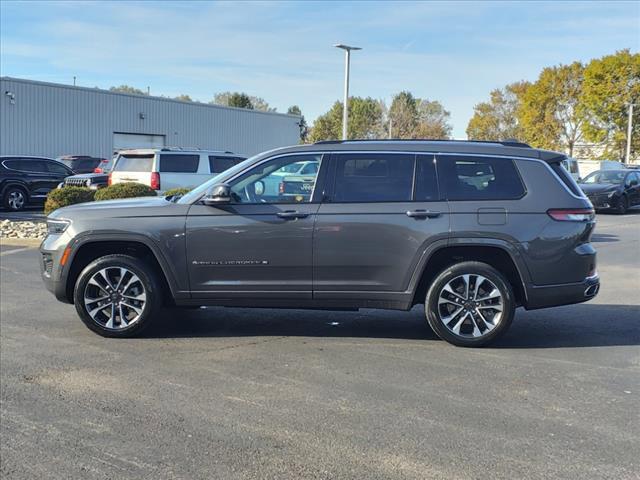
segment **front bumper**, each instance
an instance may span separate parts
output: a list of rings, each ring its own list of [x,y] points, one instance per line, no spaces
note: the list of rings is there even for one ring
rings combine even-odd
[[[581,282],[566,284],[538,286],[530,285],[527,291],[527,305],[524,307],[529,310],[559,306],[580,303],[590,300],[598,294],[600,287],[600,277],[596,274],[586,278]]]
[[[587,197],[591,202],[595,210],[604,210],[614,208],[618,206],[619,199],[615,196],[601,195],[593,195]]]
[[[67,303],[72,303],[67,295],[66,286],[66,272],[64,266],[61,265],[61,261],[65,248],[68,246],[70,238],[65,234],[60,235],[48,235],[43,241],[40,246],[40,271],[42,279],[46,289],[53,293],[58,300]]]

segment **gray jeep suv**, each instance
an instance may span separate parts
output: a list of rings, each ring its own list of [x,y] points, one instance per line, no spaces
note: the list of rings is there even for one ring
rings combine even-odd
[[[269,151],[244,161],[179,198],[146,198],[89,203],[59,209],[48,217],[49,234],[41,245],[42,276],[47,287],[61,301],[72,303],[87,327],[104,336],[125,337],[137,334],[152,322],[163,306],[275,307],[337,309],[377,308],[407,310],[424,303],[428,324],[442,339],[460,346],[480,346],[494,340],[508,329],[517,306],[534,309],[587,301],[599,292],[595,252],[590,240],[595,225],[592,205],[561,165],[566,156],[513,142],[422,141],[329,141]],[[286,186],[292,163],[316,162],[319,168],[304,179],[293,195]]]

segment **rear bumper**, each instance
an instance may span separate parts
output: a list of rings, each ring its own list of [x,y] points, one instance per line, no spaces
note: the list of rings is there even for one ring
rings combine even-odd
[[[593,298],[598,294],[600,286],[600,280],[597,274],[587,278],[581,282],[566,284],[550,285],[540,286],[530,285],[527,292],[528,301],[524,308],[529,310],[559,306],[580,303],[587,301]]]

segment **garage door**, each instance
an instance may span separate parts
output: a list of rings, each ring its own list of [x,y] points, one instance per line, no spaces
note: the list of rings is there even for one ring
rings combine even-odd
[[[113,142],[113,147],[114,151],[123,149],[146,148],[161,148],[165,146],[165,136],[163,135],[144,134],[122,133],[114,133]]]

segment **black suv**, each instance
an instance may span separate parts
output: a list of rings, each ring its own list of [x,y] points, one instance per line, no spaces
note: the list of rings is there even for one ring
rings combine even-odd
[[[417,304],[424,305],[428,323],[440,337],[456,345],[479,346],[494,340],[508,329],[517,307],[534,309],[587,301],[599,292],[595,252],[590,240],[595,224],[592,206],[563,166],[564,154],[534,149],[523,144],[444,141],[346,141],[290,147],[263,153],[230,168],[182,197],[133,199],[76,205],[57,210],[48,217],[49,234],[41,245],[41,266],[44,283],[62,301],[74,303],[80,317],[90,329],[104,336],[121,337],[135,335],[155,319],[163,305],[190,306],[206,305],[338,309],[376,308],[408,310]],[[301,178],[296,167],[304,163],[318,165]],[[290,171],[305,188],[288,189]]]
[[[0,156],[0,198],[5,209],[16,211],[22,210],[29,203],[44,202],[49,191],[56,188],[66,177],[75,174],[70,168],[60,162],[49,158],[24,156]]]

